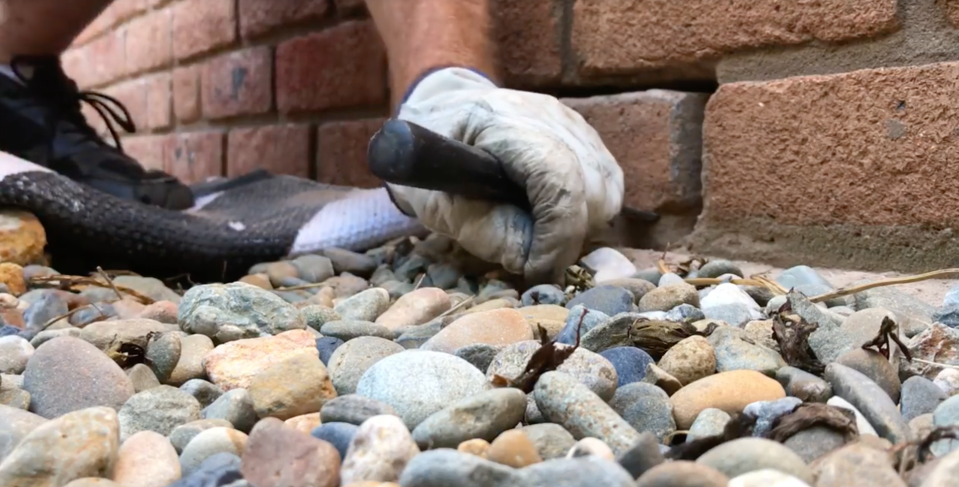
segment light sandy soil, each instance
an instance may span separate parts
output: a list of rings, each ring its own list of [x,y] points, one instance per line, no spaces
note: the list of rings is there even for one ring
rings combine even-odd
[[[958,279],[937,279],[905,284],[894,285],[896,289],[915,296],[932,305],[937,306],[941,305],[945,293],[954,285],[959,283]],[[851,270],[820,268],[815,268],[820,274],[837,288],[841,288],[863,280],[871,281],[908,275],[894,272],[884,273],[874,273]],[[657,261],[663,256],[662,252],[638,249],[620,249],[636,266],[638,270],[656,266]],[[746,276],[763,273],[773,277],[777,276],[783,269],[755,262],[733,260],[742,269]],[[686,254],[669,252],[666,256],[666,262],[672,264],[680,263],[689,259],[690,255]]]

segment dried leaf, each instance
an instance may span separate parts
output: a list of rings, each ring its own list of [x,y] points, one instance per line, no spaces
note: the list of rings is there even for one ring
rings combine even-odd
[[[722,434],[697,439],[674,446],[664,455],[666,459],[675,460],[685,460],[694,461],[711,449],[726,442],[751,435],[756,419],[747,415],[741,414],[733,417],[726,425]]]
[[[630,331],[630,336],[634,345],[650,354],[654,359],[658,360],[673,346],[682,340],[698,333],[694,326],[688,323],[663,320],[653,320],[641,318],[635,321]]]
[[[783,315],[791,308],[788,301],[773,315],[773,338],[779,346],[781,354],[787,364],[798,368],[816,375],[821,375],[826,368],[818,359],[808,343],[809,336],[818,328],[818,324],[808,322],[799,315],[798,322],[786,320]]]
[[[541,325],[537,325],[542,345],[530,358],[523,372],[513,380],[498,375],[494,375],[491,382],[494,387],[513,387],[523,390],[526,394],[532,391],[540,376],[547,372],[555,370],[570,356],[575,352],[580,343],[582,323],[588,310],[584,309],[577,325],[576,343],[571,347],[548,339],[548,333]]]
[[[769,439],[782,443],[797,433],[815,426],[821,426],[829,428],[842,434],[847,442],[858,436],[858,430],[854,413],[849,410],[820,403],[802,403],[792,413],[780,417],[773,423],[773,427],[767,435]]]
[[[898,335],[898,326],[896,322],[886,315],[882,321],[879,332],[876,337],[862,345],[862,349],[869,349],[874,346],[877,352],[881,354],[888,360],[890,357],[890,340],[896,343],[908,362],[912,360],[911,354],[905,344],[903,344]]]

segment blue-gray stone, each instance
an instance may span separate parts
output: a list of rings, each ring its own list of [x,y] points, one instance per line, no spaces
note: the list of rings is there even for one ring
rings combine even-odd
[[[397,483],[404,487],[527,487],[527,484],[521,483],[520,473],[514,469],[471,454],[462,453],[452,449],[441,448],[420,453],[413,457],[403,470]]]
[[[933,413],[933,423],[934,427],[951,427],[959,426],[959,395],[952,396],[941,403],[936,407]],[[959,440],[940,440],[932,444],[932,452],[938,457],[942,457],[951,452],[959,449]]]
[[[0,337],[7,336],[17,335],[22,331],[18,328],[14,327],[10,325],[4,324],[0,329]]]
[[[319,357],[325,366],[327,364],[329,359],[337,348],[345,343],[344,341],[338,338],[325,336],[321,338],[316,339],[316,347],[319,352]]]
[[[243,479],[240,469],[241,459],[232,453],[221,452],[206,458],[192,473],[167,487],[225,487],[232,483]]]
[[[610,361],[616,370],[618,379],[618,386],[621,387],[627,384],[642,381],[646,375],[646,367],[651,363],[655,363],[655,360],[646,352],[640,348],[624,346],[611,348],[600,352],[600,355]]]
[[[24,312],[25,329],[40,331],[48,323],[57,317],[65,315],[69,310],[68,303],[57,293],[49,292],[41,295],[39,299],[31,304]]]
[[[849,367],[836,363],[829,363],[825,371],[825,378],[831,385],[835,395],[847,401],[861,412],[863,416],[881,437],[885,438],[895,444],[909,440],[909,427],[896,405],[885,391],[865,375]]]
[[[657,286],[663,274],[655,267],[641,270],[635,273],[632,278],[642,279],[647,281]]]
[[[556,337],[557,342],[571,345],[576,342],[577,328],[580,327],[579,332],[581,337],[591,330],[607,321],[611,317],[603,312],[589,309],[583,305],[578,305],[571,308],[568,314],[564,327]],[[578,325],[582,316],[582,325]],[[585,309],[586,315],[582,314]]]
[[[394,332],[384,326],[369,321],[349,319],[343,319],[326,323],[321,327],[320,332],[325,337],[332,337],[347,341],[358,337],[371,336],[392,340],[394,337]]]
[[[783,416],[791,413],[804,401],[794,397],[786,397],[781,399],[773,401],[760,401],[749,404],[744,410],[744,414],[756,419],[753,431],[753,436],[758,437],[764,437],[772,429],[774,422]]]
[[[557,286],[550,284],[543,284],[541,285],[533,286],[523,293],[521,298],[523,306],[530,306],[540,304],[564,305],[566,301],[566,296],[562,289]]]
[[[628,449],[616,457],[617,462],[633,477],[637,479],[650,469],[660,464],[665,462],[663,446],[668,452],[668,447],[661,444],[653,434],[647,432],[641,434],[640,438]]]
[[[427,272],[429,266],[432,262],[427,258],[419,254],[409,254],[407,259],[403,260],[399,265],[394,268],[394,273],[399,280],[412,281],[421,273]]]
[[[714,348],[717,365],[717,371],[724,372],[735,370],[754,370],[772,377],[779,368],[787,366],[787,364],[778,352],[757,344],[752,343],[744,339],[745,335],[742,329],[731,327],[719,327],[707,339]]]
[[[449,289],[455,287],[461,274],[454,266],[446,263],[436,263],[430,265],[427,270],[427,275],[432,281],[432,286],[442,289]]]
[[[634,382],[617,389],[616,393],[609,403],[610,407],[637,431],[641,433],[648,432],[656,436],[659,441],[663,441],[676,430],[676,425],[673,415],[673,408],[668,396],[665,391],[655,385],[643,382]]]
[[[684,303],[672,309],[665,313],[662,319],[669,321],[690,323],[701,320],[707,319],[702,310],[692,305]]]
[[[700,268],[699,269],[697,275],[702,278],[716,278],[725,274],[733,274],[739,277],[744,277],[744,273],[740,268],[730,261],[721,259],[719,260],[709,261]]]
[[[311,436],[327,442],[334,446],[339,452],[341,460],[345,458],[349,445],[359,428],[359,426],[353,424],[342,422],[332,422],[322,424],[311,431]]]
[[[783,271],[780,275],[775,278],[775,281],[787,290],[794,289],[808,297],[819,295],[832,291],[833,287],[831,283],[810,267],[805,265],[799,265]],[[827,306],[837,306],[845,304],[847,298],[841,297],[826,302]]]
[[[950,305],[946,305],[936,310],[932,317],[933,321],[941,323],[952,328],[959,327],[959,305],[952,304]]]
[[[632,487],[636,485],[633,476],[618,463],[593,455],[581,457],[554,459],[534,464],[520,470],[520,481],[515,484],[519,487],[534,486],[570,487],[590,487],[594,486],[615,487]]]
[[[943,390],[937,386],[934,382],[921,376],[913,376],[902,383],[901,393],[900,408],[903,418],[907,422],[922,414],[933,413],[940,403],[944,401],[947,397]]]
[[[178,323],[183,331],[193,334],[202,334],[222,342],[245,338],[254,338],[273,335],[286,331],[306,328],[306,324],[298,309],[271,292],[243,282],[235,282],[227,284],[207,284],[194,286],[185,293],[178,307]]]
[[[567,308],[572,310],[576,305],[582,305],[589,309],[599,311],[609,316],[631,311],[633,304],[633,295],[627,290],[620,287],[600,285],[582,293],[570,300],[566,305]]]
[[[414,349],[418,348],[435,335],[438,334],[442,327],[442,320],[435,320],[426,324],[414,326],[404,329],[403,333],[394,340],[407,349]]]

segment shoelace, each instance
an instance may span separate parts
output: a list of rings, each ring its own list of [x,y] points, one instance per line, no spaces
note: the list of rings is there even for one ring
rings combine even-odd
[[[100,143],[104,143],[93,128],[86,122],[79,108],[80,102],[86,102],[97,112],[104,121],[118,150],[124,152],[116,126],[131,134],[137,130],[129,112],[121,102],[115,98],[105,94],[93,91],[80,91],[75,82],[66,76],[60,66],[58,58],[22,56],[12,58],[10,65],[11,69],[18,79],[31,89],[37,91],[44,99],[53,101],[59,109],[60,115],[76,125],[94,140]],[[25,75],[22,68],[33,68],[32,76]],[[51,124],[55,125],[56,120],[51,120]]]

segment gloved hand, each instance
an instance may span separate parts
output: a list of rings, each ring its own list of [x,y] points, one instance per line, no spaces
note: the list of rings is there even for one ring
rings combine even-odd
[[[551,96],[500,88],[481,75],[463,68],[445,68],[430,74],[418,83],[399,111],[398,118],[409,121],[461,142],[484,149],[500,159],[508,176],[526,190],[532,207],[531,215],[510,204],[471,200],[440,192],[396,185],[387,185],[397,206],[432,231],[453,238],[469,252],[486,261],[500,263],[508,271],[523,275],[531,282],[558,282],[566,266],[576,263],[587,235],[598,231],[620,211],[624,192],[623,173],[595,130],[578,113]]]

